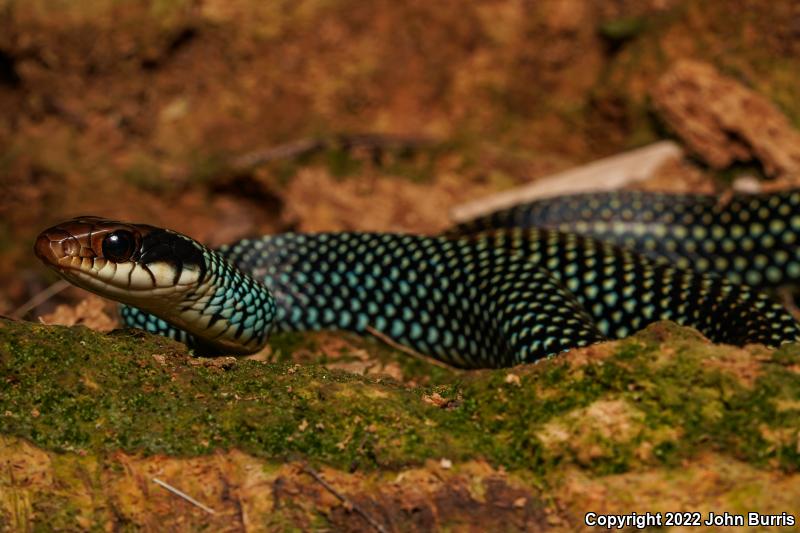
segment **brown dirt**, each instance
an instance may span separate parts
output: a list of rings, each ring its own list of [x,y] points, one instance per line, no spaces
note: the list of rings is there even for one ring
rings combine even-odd
[[[484,195],[494,189],[488,184],[465,184],[455,175],[440,176],[433,183],[418,184],[399,178],[382,177],[371,180],[353,180],[338,182],[322,171],[305,171],[298,174],[287,189],[285,197],[286,201],[285,220],[296,225],[299,231],[341,231],[348,230],[393,231],[423,233],[444,231],[450,224],[448,209],[458,203]]]
[[[51,313],[43,315],[38,319],[44,324],[55,324],[69,326],[82,325],[94,330],[106,332],[118,327],[121,323],[109,308],[107,301],[90,293],[86,298],[82,300],[76,305],[61,304]]]
[[[284,229],[288,223],[300,228],[331,229],[347,227],[431,232],[445,227],[447,205],[653,140],[659,137],[658,121],[648,103],[650,87],[680,58],[699,59],[731,73],[786,112],[795,126],[800,122],[796,93],[798,8],[791,2],[712,2],[704,5],[678,0],[522,4],[511,0],[469,3],[320,1],[263,3],[250,0],[119,3],[108,0],[54,5],[38,0],[3,0],[0,9],[0,313],[8,313],[53,279],[30,255],[30,242],[42,227],[73,215],[91,213],[167,225],[215,245],[243,236]],[[229,165],[238,155],[293,140],[355,132],[381,133],[440,139],[443,148],[400,157],[400,170],[382,157],[351,155],[362,164],[340,176],[320,157],[270,165],[230,178]],[[781,166],[783,160],[764,150],[769,164]]]
[[[630,188],[650,191],[669,192],[677,194],[685,194],[689,193],[700,194],[716,194],[720,192],[721,184],[708,173],[701,170],[694,164],[686,160],[672,160],[660,166],[651,177],[643,181],[632,184]]]

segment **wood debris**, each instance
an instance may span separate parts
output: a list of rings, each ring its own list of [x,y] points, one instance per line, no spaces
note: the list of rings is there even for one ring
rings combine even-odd
[[[785,115],[765,97],[732,78],[721,74],[711,65],[695,61],[685,60],[679,62],[658,81],[652,92],[653,103],[658,113],[692,151],[714,168],[723,169],[737,162],[759,161],[768,177],[780,177],[800,173],[800,132],[794,129]]]

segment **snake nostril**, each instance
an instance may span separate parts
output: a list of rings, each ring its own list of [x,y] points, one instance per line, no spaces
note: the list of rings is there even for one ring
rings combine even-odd
[[[50,230],[41,233],[37,238],[34,247],[34,252],[43,262],[51,264],[57,264],[60,259],[79,255],[81,250],[80,244],[77,239],[65,232],[61,231],[54,231]]]
[[[77,239],[71,236],[70,236],[56,242],[57,245],[60,245],[63,252],[62,256],[73,257],[77,257],[81,256],[81,247]]]
[[[44,232],[37,237],[34,247],[34,252],[39,259],[46,262],[52,262],[53,253],[50,244],[51,240]]]

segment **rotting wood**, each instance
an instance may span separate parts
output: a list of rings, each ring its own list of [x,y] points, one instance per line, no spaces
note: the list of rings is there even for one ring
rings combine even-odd
[[[303,466],[303,470],[318,482],[324,488],[344,504],[349,509],[358,514],[368,522],[374,529],[380,533],[386,533],[386,529],[354,502],[337,490],[329,483],[313,468],[307,464]]]
[[[654,108],[671,129],[676,132],[688,149],[714,168],[723,169],[735,163],[758,161],[767,176],[795,180],[800,170],[800,134],[776,105],[767,98],[732,77],[723,75],[712,65],[696,61],[683,60],[678,62],[658,80],[651,93]]]

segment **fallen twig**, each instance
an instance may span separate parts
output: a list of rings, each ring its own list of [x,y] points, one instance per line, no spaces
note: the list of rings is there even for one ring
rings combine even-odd
[[[391,347],[413,357],[442,368],[451,368],[450,366],[435,359],[422,354],[410,348],[396,342],[392,339],[371,326],[366,326],[365,330],[370,334]]]
[[[206,512],[210,514],[216,514],[216,511],[196,500],[190,496],[176,488],[159,479],[154,477],[152,481],[161,486],[167,490],[193,504]]]
[[[424,137],[412,137],[387,134],[369,133],[367,134],[342,134],[327,138],[305,138],[262,149],[258,149],[238,157],[232,161],[231,166],[234,170],[246,170],[275,160],[295,158],[331,147],[339,145],[347,150],[358,147],[371,149],[406,148],[415,148],[435,144],[435,140]]]
[[[800,309],[797,305],[794,299],[794,296],[791,289],[786,287],[777,289],[777,294],[779,301],[796,319],[800,320]]]
[[[296,157],[315,151],[322,149],[325,143],[320,139],[306,138],[250,152],[234,159],[232,163],[233,169],[238,170],[248,169],[275,160]]]
[[[303,465],[303,471],[311,476],[329,492],[342,502],[347,507],[362,516],[374,529],[380,533],[386,533],[386,529],[366,513],[361,507],[356,504],[346,496],[338,491],[326,481],[325,481],[317,471],[308,465]]]
[[[437,143],[437,140],[426,137],[416,137],[399,135],[375,133],[368,133],[364,134],[341,134],[332,139],[328,144],[333,144],[337,143],[346,148],[353,148],[358,147],[372,149],[410,149],[433,145]]]
[[[634,150],[599,160],[536,180],[532,183],[454,207],[451,211],[451,218],[459,224],[501,209],[543,198],[575,193],[617,189],[627,183],[643,180],[653,175],[656,169],[668,161],[682,157],[684,152],[674,141],[662,141]]]
[[[59,280],[54,283],[45,289],[32,296],[28,301],[23,304],[11,313],[11,318],[18,319],[22,318],[30,311],[50,299],[70,286],[70,283],[65,280]]]

